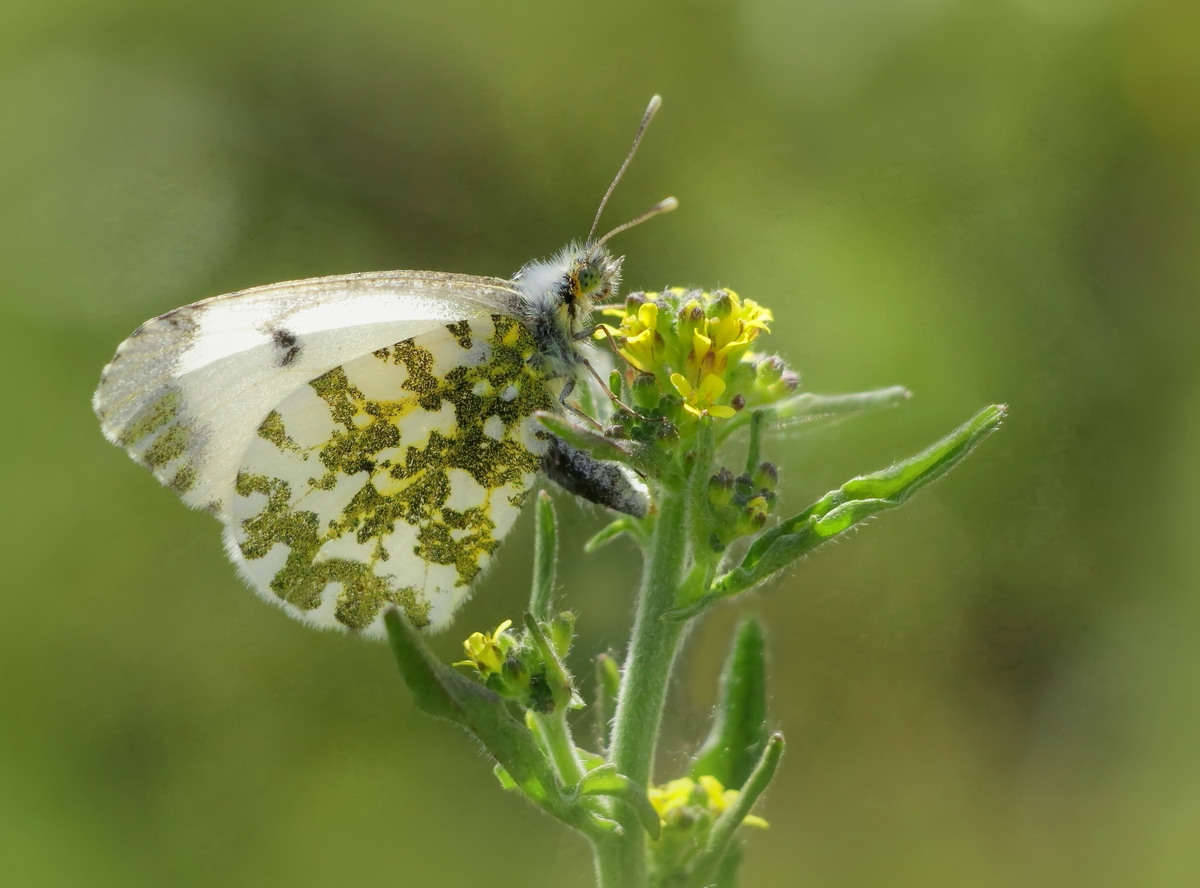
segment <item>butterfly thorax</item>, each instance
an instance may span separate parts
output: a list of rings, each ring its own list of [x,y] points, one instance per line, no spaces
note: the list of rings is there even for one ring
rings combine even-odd
[[[571,243],[550,260],[535,260],[525,265],[512,279],[512,284],[523,296],[523,321],[530,330],[537,344],[536,358],[549,378],[572,377],[581,359],[578,351],[580,334],[588,329],[593,305],[615,296],[620,280],[621,258],[612,256],[606,248],[587,243]]]

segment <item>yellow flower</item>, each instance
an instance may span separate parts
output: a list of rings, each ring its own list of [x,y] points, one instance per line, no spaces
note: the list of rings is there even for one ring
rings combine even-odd
[[[604,312],[622,318],[618,329],[606,324],[597,328],[595,339],[608,338],[615,343],[618,353],[635,368],[644,373],[654,373],[661,358],[665,343],[657,328],[659,320],[659,307],[653,302],[643,302],[633,314],[622,310]]]
[[[728,314],[709,319],[708,332],[719,360],[728,358],[733,351],[746,347],[757,338],[760,332],[769,332],[768,323],[773,320],[772,313],[751,300],[742,301],[733,291],[725,291],[722,305],[727,298],[730,309]]]
[[[677,289],[655,293],[634,295],[623,307],[603,310],[610,317],[620,320],[615,326],[606,324],[597,329],[596,338],[607,338],[626,364],[626,381],[639,389],[633,401],[641,409],[654,410],[662,394],[670,394],[672,388],[683,398],[687,419],[709,416],[726,420],[737,412],[729,403],[735,395],[740,408],[747,394],[755,391],[744,387],[755,380],[745,365],[751,345],[761,333],[768,332],[773,318],[770,311],[725,289],[711,292]]]
[[[666,826],[690,824],[697,818],[688,816],[688,809],[697,809],[705,811],[714,817],[722,813],[736,801],[740,794],[737,790],[727,789],[713,776],[703,775],[694,781],[690,778],[682,778],[671,781],[664,785],[649,788],[648,796],[660,819]],[[765,819],[749,814],[742,822],[749,825],[765,829],[768,825]]]
[[[512,638],[503,634],[512,626],[512,620],[505,620],[491,633],[474,632],[462,643],[468,659],[452,664],[456,666],[471,666],[481,675],[485,677],[500,672],[508,650],[512,643]]]
[[[684,399],[684,409],[698,418],[706,415],[721,418],[728,418],[734,416],[736,412],[732,407],[714,403],[725,392],[726,384],[720,376],[713,374],[706,375],[696,388],[681,374],[672,372],[670,380],[675,389]]]

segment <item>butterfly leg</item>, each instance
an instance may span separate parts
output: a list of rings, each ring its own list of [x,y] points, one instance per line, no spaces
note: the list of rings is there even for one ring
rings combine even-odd
[[[564,385],[558,399],[561,407],[566,411],[581,419],[589,426],[602,434],[606,433],[605,428],[601,423],[578,406],[567,401],[568,396],[575,390],[577,380],[573,377],[569,377]]]
[[[582,363],[597,382],[613,404],[624,412],[638,419],[653,422],[661,422],[661,418],[645,416],[627,405],[611,392],[610,388],[587,359],[581,358]],[[605,341],[616,359],[629,364],[629,361],[620,354],[613,343],[609,327],[603,324],[593,326],[574,335],[575,340],[588,339],[598,330],[603,330],[605,334]]]

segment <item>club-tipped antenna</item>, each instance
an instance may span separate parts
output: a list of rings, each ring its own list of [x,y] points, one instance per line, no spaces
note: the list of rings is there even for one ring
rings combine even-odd
[[[639,126],[629,151],[625,159],[604,195],[600,203],[595,217],[586,240],[590,241],[596,230],[602,213],[608,201],[629,165],[648,126],[661,105],[662,98],[658,95],[654,95],[651,99]],[[616,232],[610,232],[606,239]],[[649,215],[642,214],[644,218],[649,218]],[[644,221],[640,217],[637,221]],[[657,212],[665,212],[665,209]]]
[[[633,227],[655,216],[675,210],[678,206],[678,200],[673,197],[666,197],[658,202],[638,216],[631,220],[618,226],[607,233],[593,244],[590,252],[594,253],[598,250],[609,240],[616,235]]]

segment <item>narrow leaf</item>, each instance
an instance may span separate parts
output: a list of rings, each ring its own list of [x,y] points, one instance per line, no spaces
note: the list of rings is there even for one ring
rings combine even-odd
[[[802,512],[758,536],[746,552],[740,564],[712,584],[709,595],[690,607],[691,611],[713,600],[734,595],[761,582],[826,541],[875,514],[901,505],[920,489],[950,471],[998,427],[1006,412],[1004,405],[995,405],[985,409],[952,433],[925,450],[884,470],[852,479]]]
[[[586,806],[571,803],[564,797],[561,785],[548,758],[527,726],[513,716],[508,707],[499,696],[437,661],[420,636],[400,610],[393,607],[384,614],[390,644],[403,678],[410,687],[419,708],[428,713],[454,722],[477,738],[498,763],[496,773],[502,785],[518,788],[527,798],[564,823],[591,837],[607,836],[619,827],[617,823]]]
[[[558,542],[556,517],[552,499],[545,490],[539,492],[535,509],[535,534],[534,567],[530,605],[530,612],[537,620],[548,621],[553,601]]]
[[[766,724],[766,679],[765,642],[761,625],[753,618],[745,620],[739,627],[724,666],[711,731],[698,752],[690,770],[690,776],[694,779],[710,774],[728,788],[739,789],[746,781],[762,754],[768,739]]]
[[[794,395],[767,408],[774,428],[790,428],[809,423],[839,418],[870,411],[895,407],[912,397],[911,392],[900,385],[865,392],[836,395],[823,395],[807,392]]]
[[[610,523],[595,534],[584,544],[584,551],[589,554],[594,553],[625,533],[629,533],[637,538],[634,521],[628,517],[622,517]]]
[[[735,833],[773,778],[784,749],[783,734],[775,733],[769,739],[762,755],[739,794],[735,802],[717,817],[708,836],[708,842],[695,864],[696,884],[711,884],[715,874],[721,870],[723,858],[733,849]]]
[[[423,640],[398,608],[390,608],[384,616],[390,645],[402,675],[413,694],[418,707],[429,714],[446,719],[464,728],[477,737],[517,786],[534,801],[566,819],[565,806],[553,771],[534,738],[523,723],[514,718],[505,702],[499,696],[436,660]]]
[[[617,439],[611,438],[572,422],[565,415],[544,411],[534,413],[534,419],[545,429],[573,446],[599,460],[629,463],[633,460],[633,454],[622,446]]]
[[[610,741],[611,720],[615,712],[621,677],[617,660],[609,653],[601,653],[596,658],[595,664],[596,686],[596,700],[594,706],[597,721],[596,726],[599,747],[606,752]]]
[[[627,777],[617,772],[615,765],[605,764],[589,772],[578,786],[578,794],[586,796],[602,796],[616,798],[627,804],[633,810],[649,836],[653,839],[660,837],[661,823],[657,812],[650,801],[644,788],[638,786]]]

